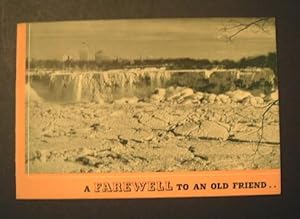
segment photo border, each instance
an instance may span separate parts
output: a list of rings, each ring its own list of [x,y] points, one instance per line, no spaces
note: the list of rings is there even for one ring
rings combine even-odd
[[[142,173],[105,173],[53,174],[31,174],[26,173],[25,160],[25,110],[25,83],[26,61],[26,23],[21,23],[17,25],[17,59],[16,90],[16,148],[15,152],[16,164],[16,199],[112,199],[135,198],[164,198],[187,197],[244,196],[267,195],[277,195],[281,194],[281,169],[247,170],[211,171],[178,172]],[[160,190],[156,188],[155,191],[145,189],[144,191],[136,191],[132,190],[129,192],[122,191],[114,192],[95,192],[95,186],[101,184],[124,183],[145,183],[169,182],[174,190]],[[263,188],[234,189],[230,186],[227,190],[221,187],[225,183],[230,185],[234,182],[266,182],[267,186]],[[210,186],[203,190],[192,190],[193,186],[200,183],[205,183],[209,185],[216,184],[221,186],[215,189]],[[187,184],[190,186],[188,190],[179,189],[178,185],[182,185]]]

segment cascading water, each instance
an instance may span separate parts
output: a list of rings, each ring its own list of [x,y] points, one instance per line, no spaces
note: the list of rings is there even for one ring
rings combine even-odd
[[[83,77],[81,73],[80,75],[76,75],[76,77],[72,76],[75,78],[74,88],[73,86],[74,89],[73,94],[75,94],[74,100],[78,102],[81,101],[82,89],[82,79]]]
[[[103,101],[110,102],[113,100],[124,97],[131,97],[135,96],[139,98],[150,96],[156,88],[161,88],[171,86],[189,87],[195,90],[204,91],[209,91],[211,85],[217,86],[212,77],[207,78],[206,70],[169,70],[157,68],[147,68],[143,69],[123,69],[98,72],[63,72],[59,71],[46,74],[38,73],[38,76],[31,75],[32,88],[36,90],[37,94],[46,100],[60,102]],[[224,79],[227,83],[234,83],[236,79],[240,79],[236,70],[231,73],[227,70],[222,70],[229,73],[227,74],[218,74],[222,79],[217,78],[217,82],[220,82],[223,88]],[[217,93],[220,91],[211,91]],[[252,75],[251,72],[246,74]]]

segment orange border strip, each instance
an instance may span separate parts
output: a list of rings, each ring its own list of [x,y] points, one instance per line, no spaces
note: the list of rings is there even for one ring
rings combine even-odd
[[[16,58],[17,56],[16,65],[16,134],[16,145],[15,149],[16,165],[16,191],[17,197],[21,192],[24,188],[22,187],[22,183],[25,176],[25,86],[26,56],[26,24],[22,23],[17,25],[17,33]]]
[[[119,198],[151,198],[184,197],[224,196],[239,196],[243,195],[247,196],[260,195],[277,195],[281,193],[280,173],[280,169],[260,170],[234,171],[212,171],[165,173],[114,173],[92,174],[33,174],[27,175],[25,171],[25,86],[26,56],[26,24],[22,23],[17,25],[17,60],[16,91],[16,189],[16,199],[96,199],[105,198],[110,199]],[[147,183],[163,182],[161,183],[169,182],[173,189],[172,191],[157,191],[162,189],[161,187],[156,189],[156,191],[135,191],[134,189],[126,192],[95,192],[95,185],[110,183],[124,183],[122,182],[137,183],[149,182]],[[234,182],[266,182],[266,188],[257,188],[235,189],[232,186]],[[193,190],[194,184],[206,183],[206,189],[197,190]],[[186,190],[183,189],[179,190],[177,184],[187,184],[190,188]],[[210,185],[219,185],[219,189],[213,189]],[[87,185],[91,192],[84,192]],[[226,189],[224,187],[224,182],[230,186]]]

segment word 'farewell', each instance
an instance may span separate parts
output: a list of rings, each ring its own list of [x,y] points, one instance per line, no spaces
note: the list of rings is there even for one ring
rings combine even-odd
[[[100,192],[104,193],[109,192],[140,192],[147,191],[151,192],[160,191],[173,191],[173,188],[169,180],[164,182],[160,181],[146,181],[144,182],[102,182],[94,183],[94,185],[93,192]],[[91,192],[91,191],[89,186],[85,186],[84,192]]]

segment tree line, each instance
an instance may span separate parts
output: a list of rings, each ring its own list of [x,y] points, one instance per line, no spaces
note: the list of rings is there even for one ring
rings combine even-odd
[[[70,68],[75,69],[98,70],[105,70],[123,68],[132,68],[155,67],[164,67],[167,69],[211,69],[217,67],[226,69],[235,68],[247,68],[251,67],[266,68],[271,68],[277,76],[277,56],[275,52],[267,53],[269,54],[250,57],[244,57],[236,61],[231,59],[217,60],[202,59],[184,58],[170,58],[136,59],[132,60],[122,59],[100,60],[95,61],[95,60],[84,61],[76,60],[69,60],[65,61],[57,60],[40,60],[36,59],[26,60],[27,68],[33,69],[37,68],[58,69],[63,69]]]

